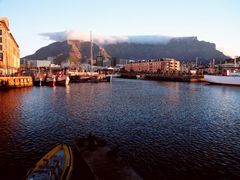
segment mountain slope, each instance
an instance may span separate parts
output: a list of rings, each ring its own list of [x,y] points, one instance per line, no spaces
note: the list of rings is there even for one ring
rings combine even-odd
[[[67,41],[59,42],[55,42],[47,46],[43,47],[38,50],[33,54],[22,58],[20,59],[35,60],[45,60],[49,57],[53,57],[54,61],[54,63],[59,64],[64,61],[64,62],[68,61],[76,63],[87,63],[90,59],[90,42],[86,42],[75,40],[69,40]],[[95,60],[101,48],[97,45],[93,43],[93,57]],[[104,50],[103,53],[104,58],[109,58],[109,56]]]

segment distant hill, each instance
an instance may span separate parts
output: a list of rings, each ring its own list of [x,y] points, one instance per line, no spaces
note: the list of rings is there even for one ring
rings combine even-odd
[[[147,59],[164,58],[166,57],[171,58],[175,58],[179,60],[186,61],[195,61],[196,57],[203,63],[209,63],[209,59],[210,60],[214,58],[217,61],[222,61],[229,58],[221,52],[216,49],[216,44],[203,41],[198,41],[196,37],[187,37],[183,38],[174,38],[170,39],[167,43],[136,43],[131,43],[127,42],[111,44],[104,44],[100,47],[93,43],[93,58],[96,59],[96,57],[101,48],[102,49],[104,58],[109,58],[111,57],[127,59]],[[89,62],[90,56],[90,42],[75,40],[70,40],[62,42],[55,42],[45,47],[43,47],[38,50],[33,54],[22,58],[23,59],[29,59],[33,60],[40,59],[47,59],[47,57],[54,57],[55,60],[54,63],[60,63],[63,61],[69,60],[71,62],[77,62],[84,63]]]

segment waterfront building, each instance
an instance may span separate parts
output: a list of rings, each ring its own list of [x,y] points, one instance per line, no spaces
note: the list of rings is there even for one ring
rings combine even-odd
[[[0,74],[5,75],[10,75],[16,73],[20,67],[20,52],[19,47],[15,39],[10,31],[9,26],[9,22],[7,18],[5,16],[4,18],[0,18]]]
[[[103,63],[104,59],[102,55],[98,55],[96,61],[96,65],[99,66],[103,66]]]
[[[25,60],[24,64],[25,62],[25,67],[28,68],[34,68],[45,67],[49,67],[51,63],[51,61],[49,60]]]
[[[127,64],[131,62],[136,62],[134,60],[126,59],[120,59],[116,58],[116,62],[115,62],[117,67],[117,65],[123,65]]]
[[[161,59],[145,60],[141,60],[129,63],[124,65],[125,70],[129,72],[131,71],[138,72],[154,72],[152,73],[159,72],[168,72],[172,71],[173,72],[180,71],[180,61],[174,60],[176,59],[167,58],[163,58]]]
[[[104,55],[104,49],[102,48],[100,48],[97,56],[96,63],[97,66],[103,66],[104,58],[103,53]]]

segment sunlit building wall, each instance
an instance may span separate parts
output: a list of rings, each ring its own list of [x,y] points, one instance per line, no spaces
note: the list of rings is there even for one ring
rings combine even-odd
[[[20,54],[19,47],[16,41],[11,33],[9,28],[9,24],[8,19],[4,17],[5,18],[0,18],[0,74],[3,75],[10,75],[16,73],[18,69],[20,66]]]
[[[180,71],[180,61],[174,60],[176,59],[165,58],[164,59],[148,60],[137,61],[130,63],[124,65],[126,71],[131,72],[131,71],[138,72],[159,72]]]

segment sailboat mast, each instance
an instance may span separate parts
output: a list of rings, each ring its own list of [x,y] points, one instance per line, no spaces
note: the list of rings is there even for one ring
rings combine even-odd
[[[90,62],[91,60],[90,65],[90,70],[92,73],[93,69],[93,51],[92,47],[93,49],[92,36],[92,31],[90,31],[90,47],[91,45],[90,50]]]

